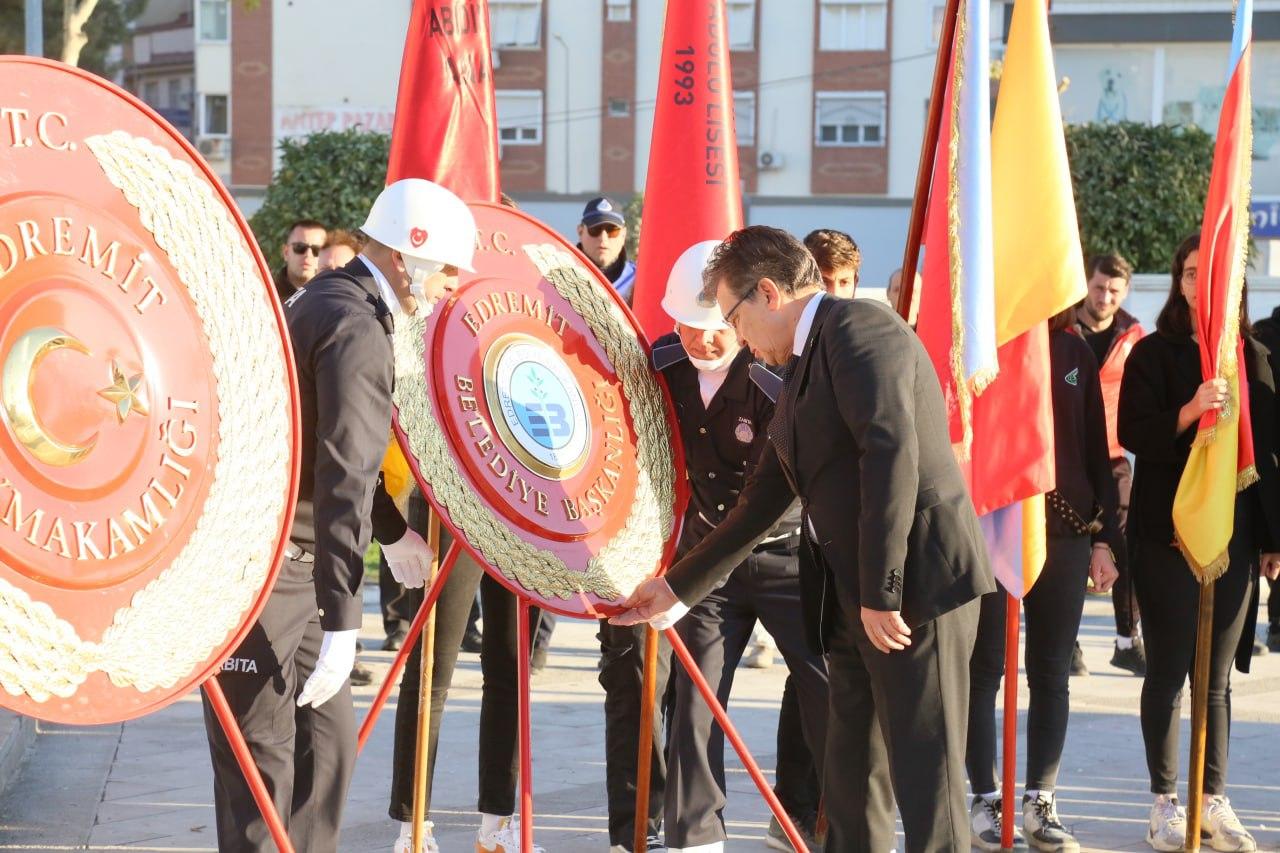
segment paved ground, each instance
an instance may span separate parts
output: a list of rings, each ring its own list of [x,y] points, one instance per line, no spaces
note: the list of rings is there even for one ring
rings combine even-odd
[[[0,801],[0,850],[81,850],[204,851],[216,849],[211,802],[211,775],[197,698],[189,697],[161,713],[127,724],[85,730],[43,725],[21,773]],[[1081,640],[1093,675],[1073,680],[1073,714],[1058,797],[1064,818],[1089,851],[1146,851],[1141,835],[1149,803],[1137,717],[1138,679],[1110,668],[1109,601],[1090,600]],[[562,621],[556,632],[549,668],[534,680],[534,761],[537,838],[552,853],[607,849],[603,786],[601,690],[596,682],[596,648],[591,624]],[[1280,850],[1280,654],[1256,659],[1254,674],[1235,678],[1230,797],[1263,850]],[[438,834],[445,852],[471,850],[474,828],[476,730],[480,679],[477,657],[464,654],[446,714],[436,790]],[[347,811],[342,846],[345,851],[389,851],[395,830],[386,817],[392,719],[385,716],[359,765]],[[731,713],[763,767],[774,763],[774,725],[785,670],[777,666],[770,670],[740,670]],[[731,850],[764,850],[762,838],[768,817],[745,772],[731,760],[728,820]],[[366,615],[366,641],[376,648],[378,624],[370,605]],[[391,655],[374,652],[363,658],[382,672]],[[366,709],[373,690],[364,689],[358,699]]]

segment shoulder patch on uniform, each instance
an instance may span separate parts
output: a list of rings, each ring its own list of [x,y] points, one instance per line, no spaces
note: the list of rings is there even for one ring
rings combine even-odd
[[[688,354],[681,343],[677,342],[654,348],[652,352],[652,366],[657,371],[661,371],[675,364],[688,358]]]
[[[1069,385],[1078,386],[1078,368],[1073,368],[1064,378]]]

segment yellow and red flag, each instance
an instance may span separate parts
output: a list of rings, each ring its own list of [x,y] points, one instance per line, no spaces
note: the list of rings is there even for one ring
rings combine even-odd
[[[1197,308],[1194,320],[1199,342],[1203,379],[1222,378],[1228,382],[1229,400],[1221,411],[1208,411],[1200,420],[1197,436],[1174,499],[1173,518],[1176,539],[1194,574],[1203,583],[1211,582],[1225,572],[1228,564],[1228,546],[1234,529],[1235,493],[1256,481],[1246,379],[1243,374],[1243,341],[1238,327],[1247,255],[1252,141],[1250,80],[1253,0],[1240,0],[1237,7],[1226,89],[1220,114],[1213,164],[1200,239],[1197,272]]]
[[[973,137],[984,129],[969,113],[982,105],[966,106],[965,87],[985,100],[988,82],[985,63],[978,70],[974,58],[985,38],[981,15],[987,4],[961,0],[954,67],[946,101],[927,226],[925,276],[919,330],[941,376],[952,416],[952,433],[975,506],[986,533],[997,577],[1013,596],[1021,598],[1034,582],[1044,562],[1044,494],[1055,487],[1054,448],[1046,321],[1085,295],[1083,266],[1044,0],[1016,0],[1000,88],[990,139],[990,198],[988,238],[982,238],[981,205],[964,201],[964,194],[979,198],[973,183],[982,170],[962,158],[983,156]],[[971,247],[980,239],[990,239],[993,261],[986,281],[974,278],[982,257]],[[972,355],[995,350],[994,371]]]

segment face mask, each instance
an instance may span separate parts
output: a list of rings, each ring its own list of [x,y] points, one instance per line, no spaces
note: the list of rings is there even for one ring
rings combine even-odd
[[[689,361],[697,370],[705,372],[717,372],[726,368],[730,365],[739,352],[740,347],[736,347],[714,360],[699,359],[689,355]]]
[[[443,263],[415,258],[406,255],[402,255],[405,268],[410,277],[409,289],[411,294],[420,301],[425,301],[425,281],[435,274],[441,271],[444,267]]]

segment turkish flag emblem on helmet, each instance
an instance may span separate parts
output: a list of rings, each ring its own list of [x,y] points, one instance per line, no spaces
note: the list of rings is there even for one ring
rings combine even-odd
[[[428,237],[428,233],[425,229],[414,227],[410,232],[409,237],[411,245],[415,248],[420,248],[426,241]]]

